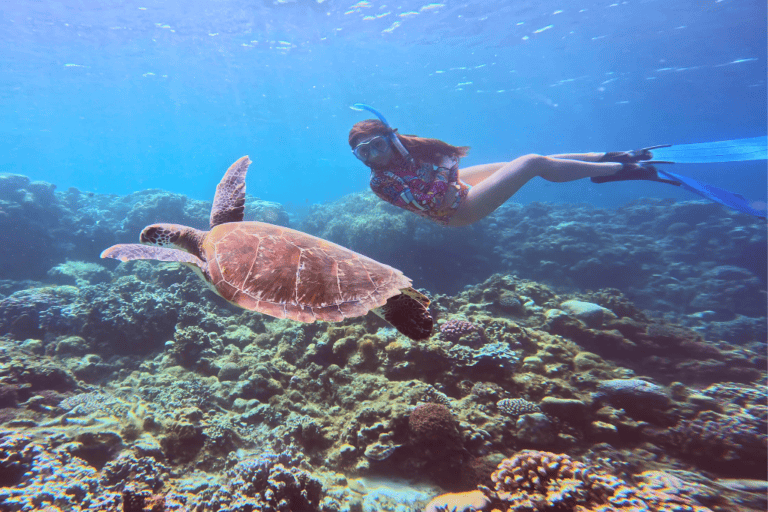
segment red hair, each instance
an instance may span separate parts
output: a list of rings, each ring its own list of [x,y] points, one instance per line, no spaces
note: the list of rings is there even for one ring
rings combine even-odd
[[[456,147],[437,139],[419,137],[414,135],[395,134],[407,150],[415,159],[435,164],[439,163],[442,156],[461,158],[468,154],[469,146]],[[360,141],[378,135],[388,135],[389,130],[380,120],[368,119],[357,123],[349,131],[349,143],[351,148],[355,148]]]

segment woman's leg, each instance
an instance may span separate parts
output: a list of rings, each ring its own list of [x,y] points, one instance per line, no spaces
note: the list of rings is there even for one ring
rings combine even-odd
[[[504,166],[509,164],[509,162],[501,162],[497,163],[493,163],[477,165],[459,169],[459,178],[466,183],[472,186],[475,186],[490,176]]]
[[[548,155],[549,158],[563,159],[570,160],[575,160],[589,162],[597,162],[607,154],[604,152],[599,152],[597,153],[590,153],[568,154],[564,154]]]
[[[531,179],[538,176],[552,182],[566,182],[594,176],[604,176],[614,174],[622,168],[622,164],[614,163],[597,163],[588,161],[570,160],[534,155],[525,155],[502,166],[472,187],[467,196],[461,203],[449,222],[449,226],[462,226],[471,224],[483,218],[494,211],[505,202],[525,184]],[[460,169],[459,176],[464,179]]]
[[[472,186],[476,185],[509,163],[510,162],[493,163],[477,165],[460,169],[459,176],[464,182]],[[583,161],[588,162],[596,162],[605,155],[604,151],[599,153],[562,154],[554,155],[549,155],[549,158]]]

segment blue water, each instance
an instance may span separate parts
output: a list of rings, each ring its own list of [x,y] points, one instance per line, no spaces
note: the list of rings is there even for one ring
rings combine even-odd
[[[66,187],[116,195],[149,188],[161,188],[209,200],[224,168],[246,153],[255,161],[248,179],[248,193],[299,208],[368,188],[368,170],[351,155],[346,140],[350,125],[366,116],[349,108],[355,101],[375,105],[401,133],[413,133],[473,147],[463,166],[510,159],[528,153],[622,150],[662,143],[679,144],[765,135],[766,129],[766,3],[753,0],[543,1],[360,2],[327,0],[267,1],[115,1],[30,2],[17,0],[0,3],[0,172],[18,173]],[[555,185],[536,179],[516,194],[514,201],[588,202],[612,207],[642,196],[696,198],[671,186],[652,183],[623,183],[597,186],[587,181]],[[765,161],[750,163],[676,166],[674,170],[741,193],[757,200],[764,198],[766,183]]]

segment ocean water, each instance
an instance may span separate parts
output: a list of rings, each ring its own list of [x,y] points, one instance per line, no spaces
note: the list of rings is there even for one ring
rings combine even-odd
[[[297,209],[367,189],[368,170],[353,157],[346,142],[349,127],[366,116],[349,108],[354,102],[365,102],[380,110],[398,130],[473,147],[463,165],[508,160],[523,154],[623,150],[664,143],[678,144],[759,136],[766,133],[766,4],[752,0],[525,2],[471,1],[273,1],[126,2],[122,1],[32,2],[6,1],[0,7],[0,171],[23,174],[67,188],[119,195],[155,187],[209,201],[223,169],[246,153],[256,162],[248,180],[249,193]],[[584,181],[563,185],[534,180],[513,198],[522,204],[535,200],[617,206],[638,197],[690,198],[689,194],[661,184],[627,183],[599,186]],[[765,162],[677,166],[675,170],[762,201],[766,188]]]
[[[597,510],[768,511],[767,271],[766,220],[733,211],[669,185],[646,182],[557,184],[534,179],[494,213],[468,227],[446,228],[386,204],[368,191],[369,171],[349,152],[347,130],[367,115],[350,107],[359,101],[379,109],[398,130],[472,147],[463,166],[508,160],[524,154],[623,150],[758,137],[766,135],[766,2],[729,0],[384,2],[320,0],[190,1],[4,1],[0,10],[0,511],[215,511],[400,512],[510,509],[547,498],[543,511]],[[222,276],[234,283],[245,270],[259,293],[291,291],[308,302],[335,292],[394,293],[389,324],[372,313],[335,322],[304,323],[234,307],[181,264],[155,261],[120,262],[99,257],[111,245],[135,243],[144,226],[162,221],[207,229],[214,190],[227,166],[246,153],[251,158],[244,218],[285,225],[342,245],[402,271],[432,302],[419,308],[384,286],[371,290],[371,272],[337,272],[327,260],[283,266],[279,241],[265,260],[231,261],[247,244],[216,254]],[[766,160],[673,166],[670,170],[730,190],[766,204]]]

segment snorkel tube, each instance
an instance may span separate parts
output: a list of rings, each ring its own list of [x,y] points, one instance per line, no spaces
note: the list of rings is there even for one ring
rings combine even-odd
[[[366,110],[374,114],[383,124],[388,130],[388,137],[397,150],[409,163],[413,163],[414,159],[403,145],[392,128],[381,113],[372,107],[362,103],[354,103],[351,108],[354,110],[361,111]]]

